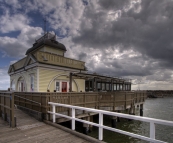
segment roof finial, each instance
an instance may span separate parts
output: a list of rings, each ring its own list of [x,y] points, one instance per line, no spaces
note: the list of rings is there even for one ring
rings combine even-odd
[[[47,24],[47,19],[46,18],[47,17],[43,18],[44,24],[44,35],[46,34],[47,28],[46,30],[47,26],[46,28]]]

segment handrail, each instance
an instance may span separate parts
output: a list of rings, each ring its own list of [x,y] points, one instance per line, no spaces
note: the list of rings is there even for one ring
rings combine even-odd
[[[69,105],[65,104],[61,104],[52,102],[48,102],[48,104],[52,105],[52,112],[50,111],[47,112],[53,115],[53,120],[54,124],[56,120],[56,116],[59,116],[67,118],[72,120],[72,130],[75,130],[75,121],[83,122],[84,123],[93,125],[99,127],[99,140],[103,140],[103,129],[105,129],[116,132],[133,137],[147,141],[158,143],[165,143],[164,141],[156,140],[155,137],[155,124],[160,124],[164,125],[173,126],[173,122],[171,121],[169,121],[157,119],[145,117],[141,117],[132,115],[125,114],[113,112],[102,110],[95,109],[91,108],[87,108],[83,107]],[[150,124],[150,137],[147,137],[132,133],[118,129],[113,128],[103,125],[103,117],[104,113],[106,115],[116,116],[130,119],[142,121],[151,123]],[[83,110],[93,112],[95,112],[99,114],[99,124],[91,122],[76,118],[75,115],[75,109]],[[72,109],[72,115],[71,117],[66,115],[60,114],[55,112],[56,106],[60,106],[70,108]]]
[[[40,105],[41,107],[41,103],[28,99],[17,95],[13,95],[15,96],[29,101]]]

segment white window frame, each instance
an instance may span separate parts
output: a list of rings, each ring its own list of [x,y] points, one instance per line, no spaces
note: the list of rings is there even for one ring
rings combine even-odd
[[[35,88],[34,90],[34,77],[35,79],[34,74],[30,74],[30,91],[33,92],[34,92]],[[33,90],[32,88],[33,86]],[[33,83],[32,84],[32,82],[33,82]]]
[[[57,80],[55,80],[55,88],[53,88],[57,91],[55,92],[61,92],[61,81]],[[59,91],[56,90],[56,83],[59,82]]]
[[[13,80],[15,79],[11,80],[11,90],[14,91],[15,91],[15,80]]]
[[[69,92],[69,81],[67,80],[55,80],[55,84],[54,91],[55,89],[57,93],[58,92],[62,92],[62,82],[67,82],[67,92]],[[58,81],[59,83],[59,91],[56,90],[56,84]]]

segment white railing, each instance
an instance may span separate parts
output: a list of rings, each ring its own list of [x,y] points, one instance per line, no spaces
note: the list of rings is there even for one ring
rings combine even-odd
[[[87,108],[83,107],[75,106],[64,104],[56,103],[52,102],[48,102],[48,104],[52,105],[52,112],[50,111],[47,112],[53,115],[53,121],[55,124],[56,120],[56,116],[59,116],[67,118],[72,120],[72,130],[75,130],[75,121],[77,121],[95,126],[99,128],[99,140],[103,140],[103,129],[105,129],[122,134],[126,135],[143,140],[156,143],[165,143],[164,141],[156,140],[155,137],[155,124],[167,125],[168,126],[173,126],[173,121],[169,121],[157,119],[145,117],[143,117],[132,115],[125,114],[113,112],[102,110],[95,109],[91,108]],[[119,129],[113,128],[103,125],[103,115],[107,115],[119,117],[136,120],[147,122],[151,123],[150,124],[150,137],[143,136],[125,131]],[[75,115],[75,111],[76,109],[81,110],[89,111],[90,112],[94,112],[99,114],[99,124],[76,118]],[[69,116],[61,114],[55,112],[56,110],[56,106],[58,106],[70,108],[72,109],[72,116]]]

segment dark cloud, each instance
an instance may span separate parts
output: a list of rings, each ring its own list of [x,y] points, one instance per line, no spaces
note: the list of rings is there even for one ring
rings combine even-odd
[[[87,54],[86,53],[82,53],[82,52],[78,55],[78,59],[82,61],[86,61]]]
[[[111,47],[113,53],[117,48],[121,54],[125,51],[131,50],[139,52],[141,55],[140,60],[132,58],[129,58],[127,65],[120,61],[110,61],[112,62],[103,61],[105,66],[96,68],[95,70],[105,73],[114,74],[125,76],[136,75],[140,76],[144,76],[154,74],[154,71],[161,68],[173,69],[173,64],[172,66],[173,58],[172,54],[173,52],[173,44],[172,40],[173,34],[173,1],[169,0],[145,0],[132,4],[132,1],[120,1],[122,0],[114,1],[110,0],[106,1],[101,0],[97,3],[100,5],[101,9],[100,11],[95,11],[92,5],[86,7],[83,20],[79,31],[79,35],[72,38],[73,42],[82,46],[89,47],[96,49],[100,49],[105,57],[110,56],[103,51],[109,47]],[[116,15],[116,10],[121,10],[121,16],[120,16],[114,20],[108,19],[109,11],[114,10]],[[112,71],[110,67],[106,69],[106,65],[112,65]],[[148,62],[148,64],[143,67],[143,62]],[[125,57],[122,61],[126,61]],[[138,64],[135,63],[138,62]]]
[[[2,21],[0,23],[1,32],[7,33],[18,30],[19,34],[13,38],[0,36],[0,44],[1,42],[0,50],[8,56],[19,57],[23,57],[27,49],[31,47],[35,39],[41,36],[42,28],[31,26],[33,21],[37,23],[38,16],[30,17],[32,12],[38,13],[42,16],[47,15],[50,27],[50,29],[54,29],[58,36],[63,37],[60,40],[68,49],[67,53],[68,57],[85,61],[89,71],[108,75],[121,77],[122,76],[134,79],[136,83],[143,81],[140,83],[152,83],[151,89],[161,81],[167,81],[171,83],[172,78],[173,60],[172,51],[173,53],[173,43],[171,38],[173,37],[173,0],[89,0],[78,0],[71,2],[67,0],[61,0],[57,1],[53,0],[48,1],[27,1],[25,0],[21,2],[17,1],[5,1],[10,8],[4,5],[0,7],[6,12],[1,17]],[[15,14],[7,14],[9,13],[13,12]],[[30,21],[26,21],[27,18]]]
[[[111,10],[122,10],[124,8],[128,7],[131,2],[131,0],[105,0],[107,1],[103,0],[99,0],[98,2],[100,6],[104,9]]]

